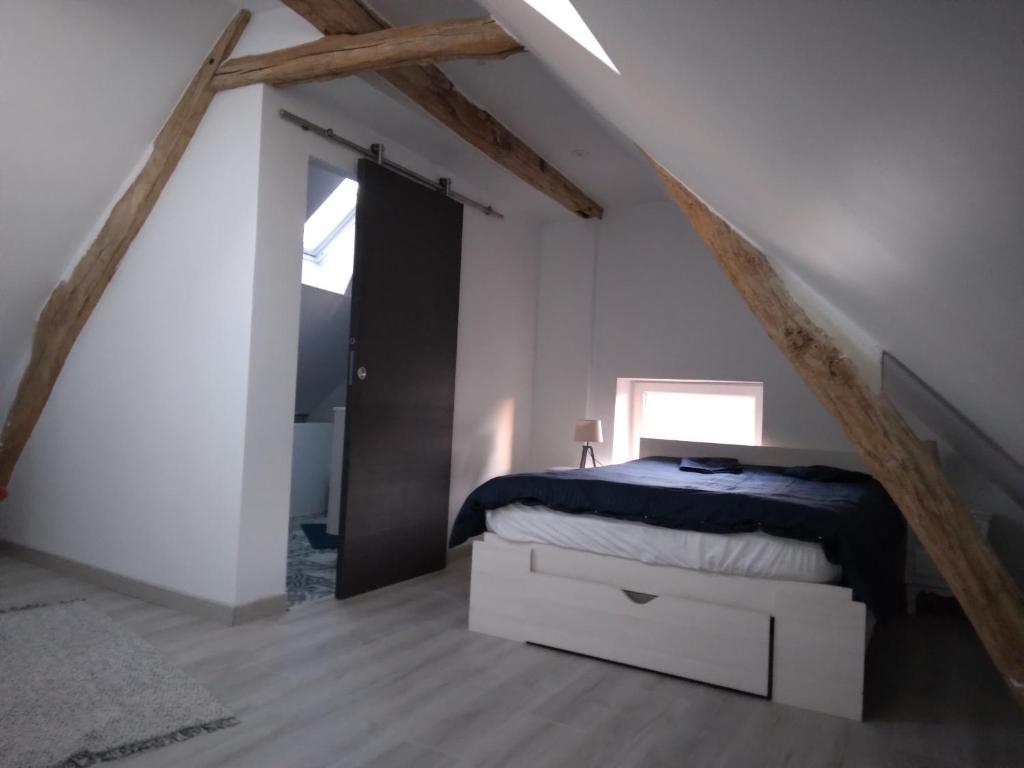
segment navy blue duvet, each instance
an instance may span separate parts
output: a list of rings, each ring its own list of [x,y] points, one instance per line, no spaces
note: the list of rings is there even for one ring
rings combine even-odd
[[[467,499],[456,518],[449,544],[455,546],[485,531],[485,511],[516,502],[546,506],[567,513],[585,513],[670,528],[727,534],[752,531],[821,544],[829,561],[842,566],[844,582],[881,620],[892,616],[900,609],[906,529],[901,514],[880,484],[869,475],[826,467],[768,467],[740,465],[740,470],[707,474],[679,469],[679,459],[649,458],[600,468],[502,476],[482,484]]]

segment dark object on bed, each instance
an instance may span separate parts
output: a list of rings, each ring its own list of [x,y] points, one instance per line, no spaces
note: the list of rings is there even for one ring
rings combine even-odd
[[[708,457],[706,458],[684,458],[680,460],[679,467],[680,471],[692,472],[702,474],[719,474],[723,473],[738,474],[742,472],[742,467],[737,459],[731,458],[724,458]]]
[[[901,514],[880,484],[869,475],[828,467],[781,468],[741,465],[742,472],[708,474],[680,471],[678,458],[649,458],[601,468],[503,476],[484,483],[468,497],[455,522],[449,544],[455,546],[485,531],[485,511],[518,502],[546,506],[563,512],[592,514],[664,527],[724,534],[757,531],[808,542],[820,542],[829,561],[842,566],[845,583],[853,589],[855,599],[865,602],[881,621],[898,613],[902,598],[905,525]]]

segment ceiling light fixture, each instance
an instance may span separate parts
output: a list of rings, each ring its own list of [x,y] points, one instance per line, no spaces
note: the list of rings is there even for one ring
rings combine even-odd
[[[531,7],[561,29],[565,33],[618,74],[621,74],[617,68],[575,8],[570,0],[523,0]]]

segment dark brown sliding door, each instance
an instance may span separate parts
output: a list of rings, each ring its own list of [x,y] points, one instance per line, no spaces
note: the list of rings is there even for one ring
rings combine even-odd
[[[453,414],[463,212],[460,203],[406,179],[373,162],[363,159],[359,165],[359,192],[356,221],[350,360],[337,587],[338,598],[351,596],[443,568],[445,564]]]

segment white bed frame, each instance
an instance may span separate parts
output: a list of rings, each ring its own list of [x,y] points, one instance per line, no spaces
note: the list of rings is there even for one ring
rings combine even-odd
[[[551,545],[512,543],[489,532],[473,544],[469,627],[473,631],[562,649],[755,694],[798,707],[857,720],[862,719],[865,651],[873,622],[863,603],[853,601],[850,588],[715,574],[566,549]],[[641,456],[731,456],[750,463],[785,465],[822,464],[865,471],[856,454],[792,449],[642,440]]]

